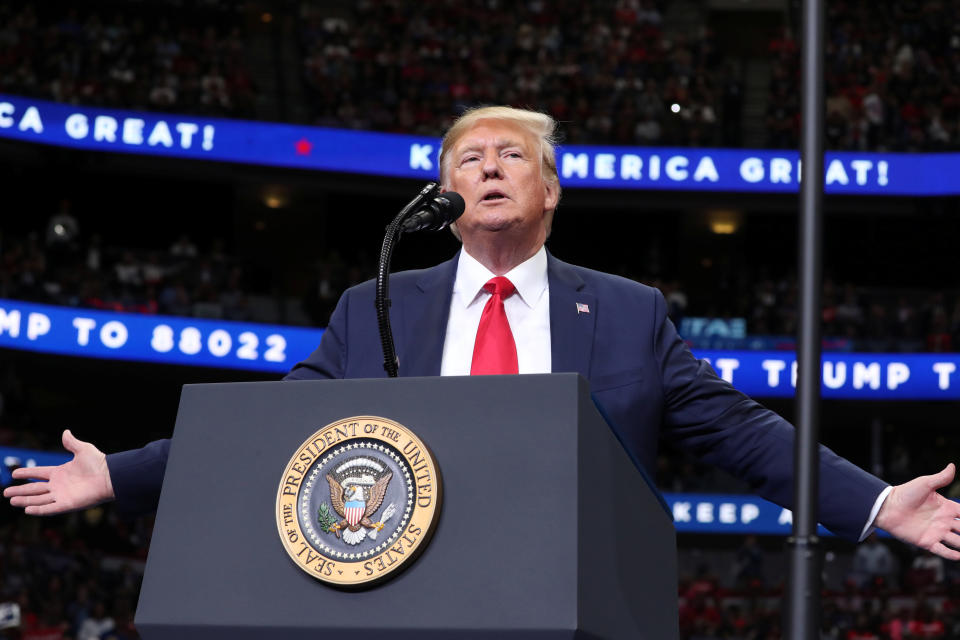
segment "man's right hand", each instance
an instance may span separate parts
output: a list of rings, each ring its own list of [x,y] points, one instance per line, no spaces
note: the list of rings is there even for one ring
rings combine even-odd
[[[86,508],[111,500],[115,497],[104,453],[92,444],[76,439],[69,430],[65,430],[62,437],[63,447],[74,454],[73,459],[59,466],[43,466],[15,469],[12,474],[13,478],[41,481],[8,487],[2,494],[9,499],[12,506],[25,508],[25,513],[32,515],[52,515]]]

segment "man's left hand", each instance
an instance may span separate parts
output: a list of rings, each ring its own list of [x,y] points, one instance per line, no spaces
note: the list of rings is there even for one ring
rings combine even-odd
[[[941,496],[937,491],[953,482],[955,471],[954,464],[950,462],[945,469],[935,475],[921,476],[903,484],[895,486],[887,497],[877,515],[874,524],[899,539],[910,543],[950,560],[960,560],[960,534],[960,504]]]

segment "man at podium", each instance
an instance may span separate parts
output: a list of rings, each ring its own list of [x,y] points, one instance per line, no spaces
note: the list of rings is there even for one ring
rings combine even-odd
[[[447,132],[441,148],[440,179],[443,189],[461,194],[467,206],[455,229],[464,246],[452,260],[432,268],[395,274],[391,280],[392,309],[401,376],[420,376],[578,372],[589,380],[594,396],[630,453],[651,471],[660,432],[704,459],[747,481],[758,495],[789,508],[792,499],[793,427],[719,378],[708,364],[693,357],[668,318],[661,292],[630,280],[564,263],[544,249],[561,192],[554,152],[556,123],[548,115],[505,107],[488,107],[467,111]],[[960,559],[960,536],[953,531],[960,507],[936,493],[954,479],[953,463],[939,473],[893,487],[821,447],[820,521],[835,533],[852,540],[863,539],[876,527],[949,559]],[[14,478],[45,480],[8,488],[3,494],[29,514],[48,515],[116,499],[120,507],[138,512],[156,508],[170,442],[160,440],[141,449],[108,456],[65,431],[62,442],[76,457],[62,466],[17,469]],[[343,293],[317,351],[292,369],[285,379],[384,377],[371,281]]]

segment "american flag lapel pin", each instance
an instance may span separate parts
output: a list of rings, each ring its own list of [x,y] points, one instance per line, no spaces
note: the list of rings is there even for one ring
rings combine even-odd
[[[582,313],[587,314],[591,313],[587,304],[578,302],[576,305],[577,313],[580,314]]]

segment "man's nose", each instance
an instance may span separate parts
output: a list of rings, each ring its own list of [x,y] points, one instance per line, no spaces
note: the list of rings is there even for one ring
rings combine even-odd
[[[483,162],[483,175],[484,179],[494,178],[498,178],[502,177],[502,169],[500,163],[500,159],[498,153],[488,153],[484,155]]]

